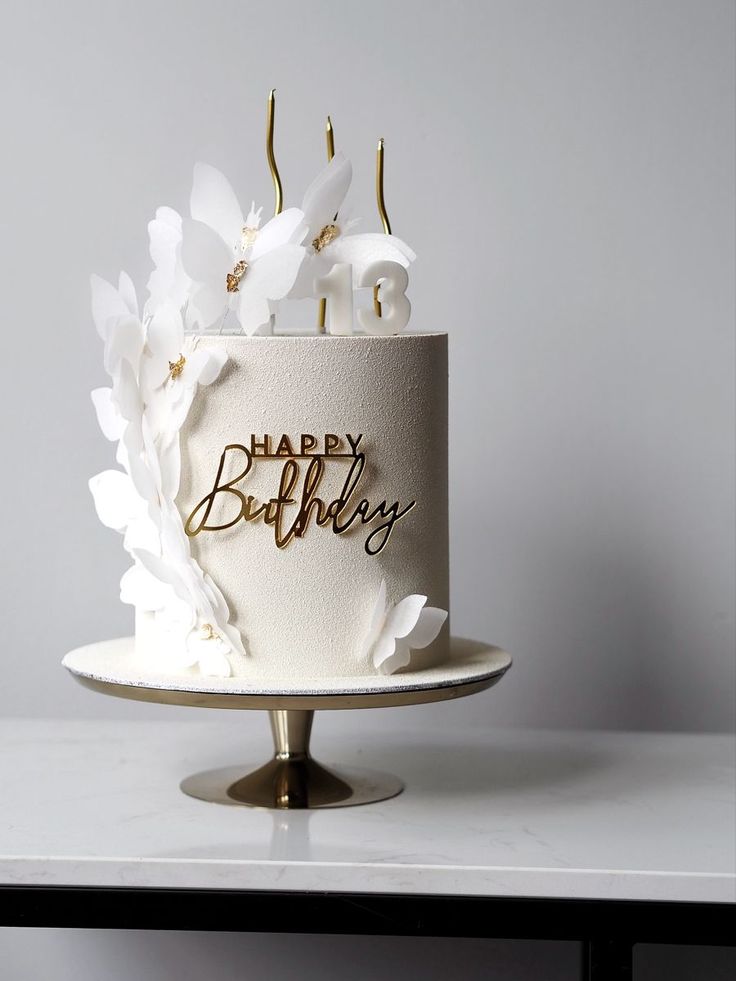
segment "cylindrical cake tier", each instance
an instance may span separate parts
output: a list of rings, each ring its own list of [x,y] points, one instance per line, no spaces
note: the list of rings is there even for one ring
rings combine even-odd
[[[414,593],[427,595],[429,605],[449,610],[447,448],[447,334],[376,336],[200,337],[198,346],[223,348],[229,359],[218,381],[199,391],[181,435],[181,486],[176,502],[186,526],[194,557],[223,593],[249,655],[240,671],[256,679],[371,675],[377,670],[362,651],[383,578],[390,605]],[[408,670],[435,664],[448,654],[448,623],[430,647],[414,652]]]

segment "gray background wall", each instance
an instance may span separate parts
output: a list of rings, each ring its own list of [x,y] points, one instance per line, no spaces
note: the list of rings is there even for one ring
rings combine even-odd
[[[148,271],[145,223],[162,202],[185,210],[194,160],[209,160],[229,174],[244,199],[272,200],[262,149],[265,93],[275,85],[279,95],[277,148],[288,200],[296,201],[323,159],[323,115],[332,113],[339,145],[354,159],[356,212],[376,224],[372,193],[374,140],[387,138],[387,199],[394,228],[420,252],[410,283],[416,329],[447,329],[451,339],[452,606],[455,631],[497,642],[515,653],[515,668],[498,690],[465,703],[402,711],[401,723],[723,730],[733,726],[734,664],[733,448],[734,406],[734,6],[720,0],[416,2],[309,2],[48,0],[4,5],[0,25],[0,115],[3,133],[0,263],[5,330],[0,410],[3,421],[3,629],[7,662],[0,700],[4,714],[149,717],[168,710],[102,700],[72,685],[57,665],[67,648],[130,631],[130,611],[117,602],[117,581],[126,564],[117,538],[98,524],[86,488],[87,477],[111,464],[110,447],[98,434],[87,392],[104,381],[99,344],[88,311],[87,275],[130,271],[142,291]],[[340,712],[327,727],[370,727],[378,720]]]

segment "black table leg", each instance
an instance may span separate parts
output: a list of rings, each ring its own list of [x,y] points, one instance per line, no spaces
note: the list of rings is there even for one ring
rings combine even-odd
[[[633,975],[632,943],[618,940],[589,939],[582,942],[582,954],[581,977],[582,981],[632,981]]]

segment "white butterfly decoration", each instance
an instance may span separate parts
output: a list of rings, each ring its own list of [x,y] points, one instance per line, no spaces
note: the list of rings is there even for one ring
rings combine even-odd
[[[387,603],[386,584],[382,579],[368,631],[361,648],[361,658],[371,658],[374,666],[381,674],[390,674],[409,665],[412,650],[425,648],[437,637],[448,615],[445,610],[426,606],[427,597],[419,594],[409,595],[393,606]]]
[[[260,229],[260,209],[256,212],[253,206],[245,219],[232,187],[222,173],[208,165],[199,163],[195,166],[191,203],[191,219],[183,220],[181,258],[184,271],[191,280],[188,316],[201,332],[219,323],[222,327],[229,310],[234,312],[243,331],[252,334],[269,324],[274,302],[286,296],[292,288],[305,255],[305,250],[301,243],[307,233],[302,212],[293,207],[275,216]]]
[[[184,271],[181,261],[182,217],[171,207],[159,207],[156,211],[154,219],[148,223],[149,241],[149,252],[154,265],[147,284],[149,295],[144,311],[145,315],[153,315],[162,304],[171,304],[185,314],[191,288],[191,281]]]
[[[357,288],[363,273],[370,265],[378,261],[394,261],[407,268],[417,256],[408,245],[394,235],[379,233],[352,233],[357,220],[343,220],[339,215],[352,179],[352,165],[342,152],[338,152],[307,189],[301,207],[308,230],[305,241],[307,247],[306,256],[296,281],[289,295],[293,298],[315,297],[314,280],[326,275],[335,263],[348,263],[352,265],[353,289]]]
[[[155,615],[163,640],[163,652],[173,670],[198,666],[201,673],[227,677],[231,672],[230,658],[246,655],[239,633],[229,622],[229,610],[220,591],[194,560],[175,500],[180,478],[179,434],[198,385],[214,382],[226,359],[221,352],[197,350],[196,339],[185,340],[180,310],[166,302],[142,324],[132,283],[123,273],[118,289],[97,277],[92,277],[92,305],[96,326],[105,343],[105,367],[112,380],[111,387],[94,390],[92,399],[103,434],[118,445],[116,458],[121,470],[106,470],[89,481],[100,521],[124,535],[124,546],[136,562],[121,580],[121,599]]]
[[[173,304],[166,302],[159,307],[148,323],[144,356],[141,361],[140,379],[149,417],[167,445],[178,434],[187,416],[199,385],[208,385],[217,379],[228,357],[221,348],[199,348],[197,335],[185,334],[182,314]]]

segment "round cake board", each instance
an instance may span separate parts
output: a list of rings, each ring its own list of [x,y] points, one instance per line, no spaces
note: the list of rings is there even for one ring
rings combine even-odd
[[[61,663],[84,685],[109,694],[137,700],[216,708],[261,709],[335,709],[405,705],[455,698],[488,688],[499,680],[511,665],[511,657],[504,651],[488,644],[461,638],[451,638],[450,656],[443,664],[429,668],[390,675],[352,676],[327,678],[254,680],[245,677],[211,678],[193,674],[163,675],[143,670],[134,655],[134,638],[128,637],[100,642],[76,649],[66,655]]]
[[[443,664],[402,674],[335,678],[252,680],[243,677],[209,678],[196,675],[163,675],[143,671],[135,656],[134,638],[130,637],[96,643],[68,652],[62,663],[80,684],[102,693],[142,701],[215,708],[268,710],[276,753],[272,759],[251,773],[242,765],[192,775],[181,782],[181,789],[190,796],[216,803],[280,809],[328,808],[356,805],[388,799],[403,791],[403,784],[397,776],[368,770],[333,770],[312,759],[308,748],[315,709],[373,708],[425,703],[461,697],[489,688],[498,682],[512,664],[507,652],[482,642],[452,637],[450,656]]]

